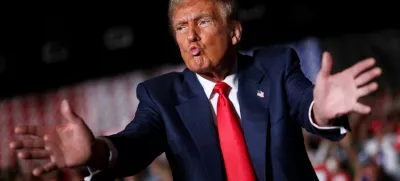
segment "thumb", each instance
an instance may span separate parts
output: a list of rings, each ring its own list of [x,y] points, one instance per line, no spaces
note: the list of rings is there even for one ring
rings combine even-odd
[[[321,67],[320,74],[325,77],[329,76],[331,74],[332,66],[332,58],[329,52],[324,52],[322,58],[322,63]]]
[[[72,122],[81,120],[81,118],[74,112],[73,111],[69,104],[67,100],[63,100],[61,103],[61,113],[66,120],[67,118],[67,121]]]

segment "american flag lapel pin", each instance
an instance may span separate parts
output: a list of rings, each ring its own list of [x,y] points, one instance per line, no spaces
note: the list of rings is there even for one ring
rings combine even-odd
[[[257,90],[257,96],[261,98],[264,98],[264,92],[260,90]]]

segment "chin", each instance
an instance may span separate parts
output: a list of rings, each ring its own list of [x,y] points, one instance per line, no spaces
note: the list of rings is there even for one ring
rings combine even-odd
[[[199,74],[208,72],[209,69],[204,67],[195,67],[191,66],[193,67],[188,67],[192,72],[199,73]]]
[[[194,72],[198,73],[202,73],[206,72],[210,69],[209,64],[208,62],[204,61],[204,59],[199,60],[193,59],[192,59],[190,63],[190,66],[188,66],[189,69]]]

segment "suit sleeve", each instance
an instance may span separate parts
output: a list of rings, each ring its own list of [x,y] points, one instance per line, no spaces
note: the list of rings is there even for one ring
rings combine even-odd
[[[164,152],[166,146],[165,131],[164,127],[158,108],[154,103],[148,91],[142,82],[137,88],[137,97],[140,101],[134,118],[125,128],[124,130],[116,134],[107,137],[112,143],[116,150],[117,156],[115,164],[110,171],[115,177],[123,177],[133,175],[146,168],[159,155]]]
[[[338,125],[334,125],[337,127],[333,127],[326,129],[317,127],[312,124],[313,118],[311,114],[312,105],[313,101],[313,90],[314,86],[304,75],[301,69],[300,65],[300,61],[298,56],[294,49],[290,48],[289,51],[286,55],[290,55],[286,59],[287,61],[285,67],[284,78],[285,84],[285,88],[290,108],[290,114],[292,118],[301,124],[301,126],[311,133],[319,135],[323,137],[332,141],[337,141],[343,138],[345,135],[340,127],[344,127],[349,129],[347,117],[340,118],[334,121]]]

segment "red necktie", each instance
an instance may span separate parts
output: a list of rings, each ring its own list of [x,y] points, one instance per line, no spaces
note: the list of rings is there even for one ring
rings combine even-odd
[[[218,132],[222,154],[223,156],[228,181],[255,181],[255,177],[253,171],[249,157],[246,147],[245,142],[241,128],[239,124],[239,119],[237,115],[233,106],[227,97],[231,87],[223,82],[221,82],[216,84],[213,91],[219,94],[217,106],[217,122]]]

